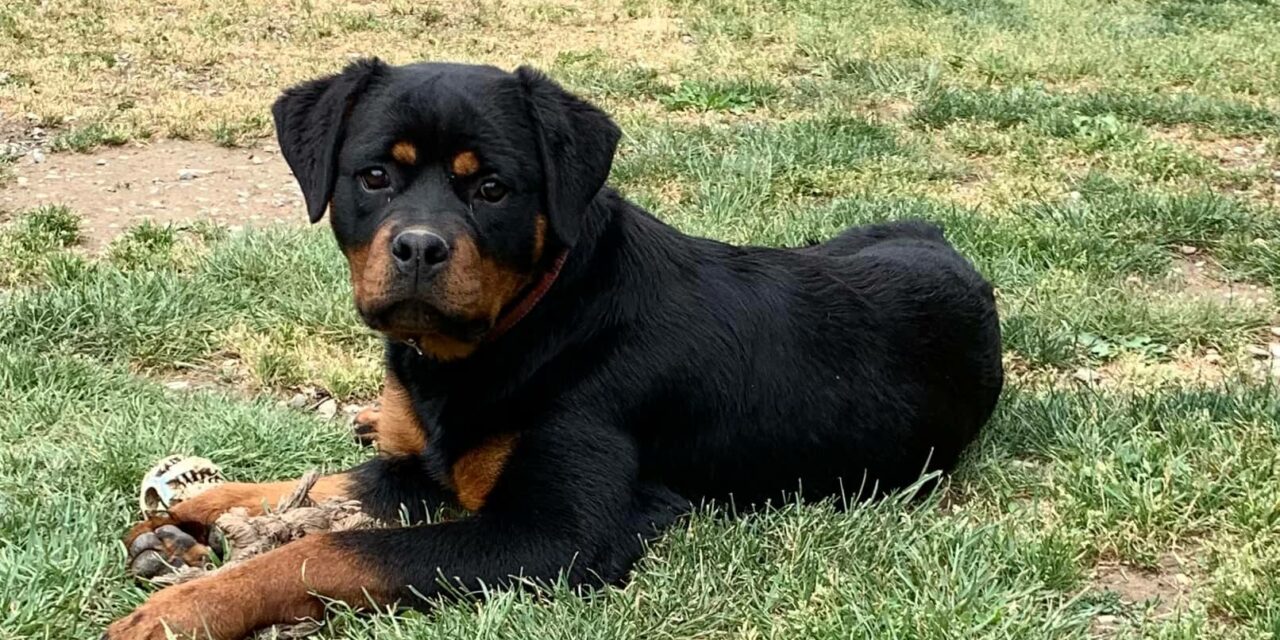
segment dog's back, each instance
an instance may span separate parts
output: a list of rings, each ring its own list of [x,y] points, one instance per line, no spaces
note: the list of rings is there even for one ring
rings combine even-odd
[[[635,425],[658,476],[692,499],[732,497],[739,504],[775,498],[803,487],[806,497],[821,498],[844,490],[853,494],[864,479],[883,490],[905,486],[927,469],[949,469],[991,414],[1002,384],[999,329],[991,287],[947,242],[939,228],[926,222],[907,221],[852,228],[823,243],[800,249],[741,248],[676,235],[647,217],[635,217],[636,226],[655,231],[633,236],[646,255],[661,245],[665,258],[657,272],[610,288],[614,291],[655,291],[644,296],[659,303],[637,316],[628,331],[645,352],[620,351],[617,363],[635,377],[622,401],[624,414],[643,417]],[[669,269],[685,274],[679,277],[653,276]]]
[[[851,256],[866,248],[885,241],[920,241],[947,244],[942,229],[936,225],[923,220],[909,219],[898,221],[852,227],[825,241],[816,241],[798,251],[810,254],[836,257]]]

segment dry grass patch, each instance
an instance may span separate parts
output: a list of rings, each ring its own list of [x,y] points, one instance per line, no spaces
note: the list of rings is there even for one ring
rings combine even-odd
[[[288,327],[280,327],[270,332],[255,331],[240,324],[227,332],[220,343],[226,345],[224,352],[235,355],[242,364],[240,369],[250,387],[261,389],[317,387],[339,400],[364,399],[376,396],[382,383],[383,362],[376,341],[371,337],[367,344],[358,347],[336,344],[319,336],[305,335]]]
[[[76,0],[54,3],[20,0],[1,9],[8,37],[0,37],[0,68],[25,81],[0,84],[0,112],[11,114],[34,113],[39,120],[67,127],[108,126],[124,137],[214,138],[225,144],[240,144],[271,132],[267,109],[281,87],[340,68],[352,57],[377,54],[394,63],[438,59],[482,62],[512,67],[525,62],[550,67],[563,52],[601,51],[615,64],[640,64],[666,70],[687,59],[689,49],[681,42],[679,25],[662,2],[610,0],[584,5],[569,2],[479,1],[463,3],[398,0],[390,3],[308,2],[301,11],[295,3],[278,0],[261,2],[184,0],[161,5],[141,0]]]

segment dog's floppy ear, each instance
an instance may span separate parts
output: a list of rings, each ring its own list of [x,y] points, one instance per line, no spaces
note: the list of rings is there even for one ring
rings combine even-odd
[[[586,208],[606,182],[621,131],[603,111],[568,92],[540,72],[529,67],[520,67],[515,72],[521,84],[538,137],[539,150],[544,173],[547,213],[552,231],[565,246],[572,246],[577,240]]]
[[[347,66],[341,73],[312,80],[287,89],[274,103],[272,110],[281,152],[300,185],[311,222],[319,222],[333,193],[337,170],[338,153],[344,138],[347,118],[372,78],[385,67],[380,60],[374,58],[357,61]]]

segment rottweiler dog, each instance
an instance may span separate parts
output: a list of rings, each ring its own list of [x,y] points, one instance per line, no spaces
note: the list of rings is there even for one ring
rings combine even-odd
[[[329,211],[334,235],[350,266],[355,305],[365,323],[385,335],[386,383],[379,412],[365,416],[380,452],[358,468],[320,480],[311,497],[349,496],[375,515],[425,524],[311,536],[212,575],[160,591],[105,633],[110,640],[160,640],[166,631],[233,640],[267,624],[322,617],[326,598],[361,606],[425,606],[439,596],[559,577],[580,588],[623,581],[650,539],[696,504],[714,500],[741,508],[774,500],[871,497],[910,484],[928,470],[948,470],[992,413],[1002,386],[1001,343],[992,288],[930,223],[908,221],[853,228],[821,244],[791,249],[735,246],[679,233],[605,185],[621,132],[607,115],[535,70],[434,63],[392,67],[372,58],[285,91],[273,108],[281,151],[300,184],[312,223]],[[163,556],[171,563],[197,562],[213,520],[233,506],[259,510],[293,490],[291,482],[223,485],[136,526],[125,539],[132,558]],[[424,523],[445,504],[470,512],[459,519]]]

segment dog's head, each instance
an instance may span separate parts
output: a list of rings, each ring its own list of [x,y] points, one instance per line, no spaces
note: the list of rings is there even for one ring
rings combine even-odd
[[[439,360],[467,357],[552,264],[579,239],[590,202],[605,184],[620,131],[603,112],[574,96],[538,72],[524,67],[511,74],[492,67],[434,63],[392,67],[375,59],[356,62],[337,75],[320,78],[286,90],[272,108],[282,153],[300,184],[312,223],[318,222],[328,208],[334,233],[349,262],[357,309],[367,324],[394,339],[411,340]]]

